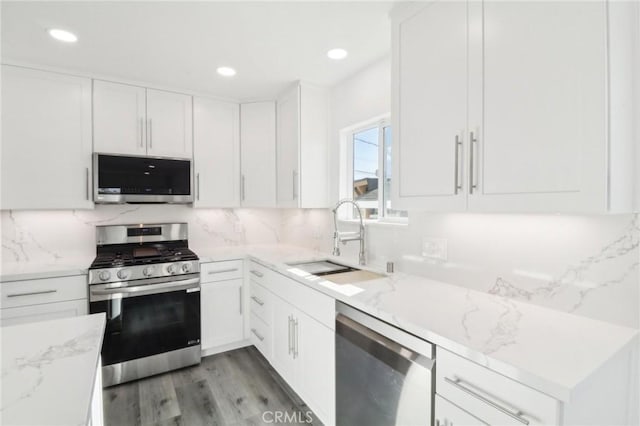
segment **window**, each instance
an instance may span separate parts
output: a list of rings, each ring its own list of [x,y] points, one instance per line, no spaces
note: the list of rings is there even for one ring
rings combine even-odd
[[[344,198],[353,198],[361,207],[364,219],[372,220],[406,218],[408,212],[392,209],[391,203],[392,155],[392,134],[390,125],[387,120],[378,120],[371,123],[346,132],[345,140],[347,144],[346,155],[348,164],[346,168],[347,179],[342,179],[345,184]],[[350,218],[356,218],[355,207]]]

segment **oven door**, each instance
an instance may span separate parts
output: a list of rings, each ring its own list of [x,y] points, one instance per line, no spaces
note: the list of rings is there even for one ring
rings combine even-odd
[[[173,277],[142,280],[145,284],[134,281],[90,286],[90,313],[106,312],[107,321],[102,351],[102,360],[104,366],[159,354],[200,344],[200,283],[199,274],[194,277],[178,280]]]

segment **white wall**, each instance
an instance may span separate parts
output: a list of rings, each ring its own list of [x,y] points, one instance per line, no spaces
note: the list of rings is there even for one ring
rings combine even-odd
[[[339,198],[339,164],[340,148],[339,143],[341,130],[390,112],[390,91],[391,79],[390,74],[391,66],[390,57],[386,56],[375,62],[358,73],[342,82],[331,89],[329,99],[330,108],[329,121],[329,204],[335,204]]]

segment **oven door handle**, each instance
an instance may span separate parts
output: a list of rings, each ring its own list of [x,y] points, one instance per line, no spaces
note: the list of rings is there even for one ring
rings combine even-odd
[[[130,287],[119,287],[108,289],[91,289],[91,294],[96,296],[113,295],[122,294],[125,298],[128,294],[146,292],[161,293],[181,290],[185,290],[193,288],[198,288],[200,284],[200,278],[193,278],[191,279],[167,282],[166,283],[142,285]]]

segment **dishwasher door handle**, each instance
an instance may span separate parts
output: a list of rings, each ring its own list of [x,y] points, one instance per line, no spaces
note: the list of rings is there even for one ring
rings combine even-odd
[[[378,344],[393,352],[398,356],[405,359],[410,362],[419,364],[428,370],[432,370],[435,364],[435,360],[405,347],[394,341],[339,313],[336,318],[336,322],[349,329],[359,334],[365,338]],[[340,334],[346,337],[337,329],[337,334]]]

